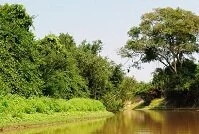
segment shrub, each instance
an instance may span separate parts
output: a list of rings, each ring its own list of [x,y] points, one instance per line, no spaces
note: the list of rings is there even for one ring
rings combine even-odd
[[[28,99],[15,95],[7,95],[5,96],[0,96],[0,114],[9,114],[13,116],[11,117],[18,117],[18,115],[20,115],[24,113],[27,114],[42,113],[47,114],[55,112],[66,112],[85,111],[105,111],[106,109],[104,105],[99,101],[90,99],[82,98],[75,98],[67,101],[63,99],[56,99],[44,97],[38,98],[40,97],[36,97],[28,98]]]

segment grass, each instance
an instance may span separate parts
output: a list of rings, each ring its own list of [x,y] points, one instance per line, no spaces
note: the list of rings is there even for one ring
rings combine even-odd
[[[2,129],[9,128],[13,126],[25,126],[35,124],[42,124],[58,122],[70,122],[80,120],[106,117],[112,115],[112,113],[106,111],[106,109],[104,105],[99,101],[90,99],[80,98],[75,98],[67,101],[62,99],[55,99],[44,97],[39,98],[37,97],[27,99],[19,96],[13,95],[8,95],[6,96],[0,96],[0,128]]]
[[[39,113],[33,114],[22,114],[22,118],[7,118],[7,120],[3,122],[2,121],[0,126],[2,131],[6,131],[12,129],[26,128],[38,126],[53,124],[53,123],[57,124],[62,123],[66,123],[75,122],[83,120],[90,120],[102,118],[109,117],[113,115],[112,113],[104,111],[100,111],[96,112],[66,112],[62,113],[44,114]]]
[[[167,108],[165,106],[165,102],[164,98],[159,98],[152,100],[150,104],[143,109],[157,110],[161,110]]]
[[[131,109],[138,110],[195,110],[199,111],[199,108],[197,107],[175,107],[167,105],[166,106],[166,102],[164,98],[155,98],[157,99],[153,99],[150,103],[151,104],[147,105],[144,102],[144,101],[137,102],[132,104],[131,107]]]
[[[89,134],[98,130],[103,127],[106,120],[105,118],[99,118],[101,119],[96,119],[80,121],[72,123],[62,123],[51,126],[44,126],[36,128],[29,128],[20,130],[8,131],[4,133],[11,134],[34,134],[53,134],[57,133],[66,134]]]
[[[153,100],[152,100],[149,105],[146,105],[144,102],[144,101],[137,102],[132,104],[132,109],[140,109],[138,110],[142,109],[155,110],[161,110],[166,108],[165,103],[165,102],[164,98],[157,98]]]

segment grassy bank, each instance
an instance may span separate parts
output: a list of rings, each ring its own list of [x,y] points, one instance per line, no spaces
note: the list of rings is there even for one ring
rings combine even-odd
[[[92,119],[98,118],[107,117],[112,115],[112,113],[106,111],[106,109],[103,104],[99,101],[90,99],[79,98],[75,98],[67,101],[62,99],[54,99],[45,97],[39,98],[38,97],[32,98],[27,99],[19,96],[12,95],[9,95],[5,96],[0,96],[0,126],[1,130],[4,130],[8,128],[18,128],[21,126],[25,126],[39,124],[46,124],[60,122],[71,122],[79,120]]]
[[[144,102],[144,101],[137,102],[132,104],[131,107],[131,109],[138,110],[197,110],[198,112],[199,108],[197,107],[178,107],[167,105],[166,106],[166,102],[164,98],[158,98],[153,100],[149,103],[151,104],[146,105]]]
[[[7,134],[55,134],[53,133],[60,134],[89,134],[98,130],[102,128],[103,128],[104,125],[106,121],[106,118],[101,118],[99,119],[85,120],[76,122],[68,123],[62,123],[50,125],[41,126],[37,127],[33,127],[24,129],[16,129],[12,131],[7,131],[3,133]]]
[[[144,102],[144,101],[137,102],[132,104],[131,108],[134,109],[140,109],[155,110],[163,110],[168,108],[166,107],[164,98],[157,98],[159,99],[155,99],[151,101],[149,105],[146,105]]]

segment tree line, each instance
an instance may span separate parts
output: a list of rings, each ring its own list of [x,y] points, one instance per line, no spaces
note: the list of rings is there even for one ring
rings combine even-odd
[[[74,41],[72,36],[67,33],[61,33],[58,35],[50,34],[40,39],[36,39],[32,30],[34,17],[29,15],[23,5],[15,4],[5,4],[0,6],[0,90],[2,95],[11,94],[16,94],[27,98],[35,96],[47,96],[47,97],[68,99],[80,97],[97,99],[105,103],[107,109],[113,111],[119,109],[127,96],[121,91],[125,89],[126,81],[131,81],[135,82],[135,78],[126,77],[122,68],[122,66],[115,63],[107,58],[100,55],[102,48],[102,41],[98,40],[91,42],[85,40],[78,44]]]
[[[0,6],[0,85],[1,95],[12,94],[16,94],[27,98],[35,96],[38,97],[45,96],[53,98],[61,98],[66,100],[79,97],[96,99],[102,101],[109,110],[116,111],[123,106],[124,102],[128,100],[133,100],[138,97],[148,103],[155,98],[164,97],[167,101],[167,105],[180,106],[199,106],[199,101],[198,97],[199,93],[199,67],[196,63],[193,55],[198,53],[199,47],[198,43],[199,25],[199,17],[193,13],[179,8],[175,9],[171,8],[159,8],[151,12],[144,14],[141,18],[141,23],[137,26],[130,29],[128,33],[129,39],[124,47],[121,48],[120,53],[121,57],[127,57],[132,59],[132,66],[140,69],[141,63],[147,63],[157,61],[163,64],[164,68],[158,68],[154,71],[152,81],[148,83],[138,82],[132,77],[127,77],[121,65],[115,63],[107,58],[99,55],[103,48],[101,39],[90,42],[85,40],[78,44],[75,41],[72,36],[67,33],[60,33],[59,35],[49,34],[40,39],[36,39],[32,30],[34,17],[29,15],[23,5],[15,4],[5,4]]]

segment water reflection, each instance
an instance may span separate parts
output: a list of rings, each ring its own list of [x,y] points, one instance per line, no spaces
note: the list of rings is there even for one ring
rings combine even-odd
[[[119,114],[119,115],[107,120],[102,129],[98,130],[92,134],[198,134],[199,132],[199,112],[191,111],[128,111],[124,112]]]
[[[4,134],[90,134],[95,131],[97,131],[102,128],[106,120],[107,119],[98,119],[100,120],[86,121],[83,122],[83,121],[76,123],[71,123],[63,124],[59,124],[56,126],[51,126],[38,128],[22,130],[18,131],[7,132]]]
[[[199,134],[199,112],[193,111],[127,111],[120,113],[113,117],[107,119],[89,122],[83,122],[76,124],[65,125],[57,127],[41,128],[25,131],[22,133],[41,134]]]

